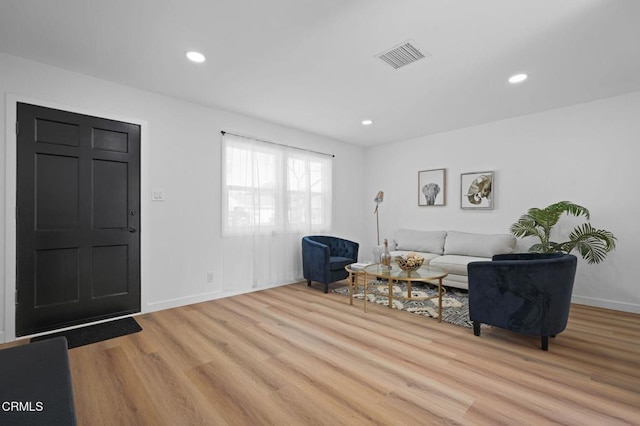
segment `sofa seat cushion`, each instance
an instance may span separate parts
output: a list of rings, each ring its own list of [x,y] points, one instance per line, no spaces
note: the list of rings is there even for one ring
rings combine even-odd
[[[513,235],[507,234],[478,234],[453,231],[448,231],[444,248],[444,255],[460,255],[490,258],[494,255],[501,254],[508,254],[514,251],[516,244],[516,239]]]
[[[396,256],[405,256],[410,253],[414,253],[423,257],[424,261],[423,265],[429,265],[431,260],[441,256],[439,254],[431,253],[427,253],[415,251],[408,251],[398,250],[396,251],[391,251],[390,254],[393,262]]]
[[[446,285],[448,285],[460,288],[465,288],[465,290],[468,286],[468,275],[449,274],[444,278],[443,282]]]
[[[445,270],[450,274],[462,275],[467,276],[467,267],[468,263],[478,261],[488,261],[492,259],[488,258],[458,255],[443,255],[430,261],[429,265],[431,266],[438,267]]]
[[[344,269],[346,266],[355,262],[355,260],[350,258],[344,257],[335,256],[331,256],[330,258],[329,267],[332,271]]]

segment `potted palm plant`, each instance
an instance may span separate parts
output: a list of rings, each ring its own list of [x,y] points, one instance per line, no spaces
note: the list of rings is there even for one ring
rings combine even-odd
[[[530,208],[527,213],[521,216],[517,222],[511,225],[510,232],[517,237],[535,236],[541,241],[529,247],[529,251],[542,253],[557,252],[569,253],[576,249],[589,264],[599,263],[605,260],[608,253],[615,249],[616,237],[609,231],[594,228],[589,222],[590,216],[588,209],[568,201],[562,201],[541,209],[537,208]],[[564,213],[578,217],[583,216],[588,222],[576,226],[568,236],[568,241],[558,243],[551,240],[550,233]]]

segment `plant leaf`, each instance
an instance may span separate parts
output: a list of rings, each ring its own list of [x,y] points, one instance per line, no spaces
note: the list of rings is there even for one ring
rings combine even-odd
[[[569,240],[562,245],[567,252],[576,249],[589,264],[596,264],[604,261],[608,253],[616,248],[616,237],[609,231],[597,229],[587,222],[576,227],[569,235]]]
[[[517,222],[511,225],[510,231],[513,235],[517,237],[536,236],[542,239],[541,231],[536,227],[536,222],[532,217],[526,214],[521,216]]]
[[[548,207],[542,210],[536,208],[530,209],[528,213],[536,223],[537,225],[541,227],[545,230],[545,234],[549,234],[552,227],[556,225],[562,213],[562,212],[555,209],[551,209]]]
[[[562,201],[551,205],[545,208],[553,211],[559,212],[559,214],[566,213],[577,217],[584,216],[588,221],[590,218],[590,214],[587,208],[576,204],[569,201]]]

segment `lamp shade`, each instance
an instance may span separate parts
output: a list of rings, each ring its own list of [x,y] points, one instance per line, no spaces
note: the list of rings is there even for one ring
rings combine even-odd
[[[383,202],[384,197],[384,193],[383,191],[379,191],[376,196],[374,200],[374,202],[379,203]]]

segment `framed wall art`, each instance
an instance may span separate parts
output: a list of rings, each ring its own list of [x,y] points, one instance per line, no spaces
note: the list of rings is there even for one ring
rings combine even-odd
[[[461,174],[461,209],[493,209],[494,193],[494,171],[487,171],[485,172],[473,172]]]
[[[418,206],[444,206],[446,202],[445,193],[446,195],[446,178],[445,173],[446,169],[436,169],[432,170],[424,170],[418,172]]]

